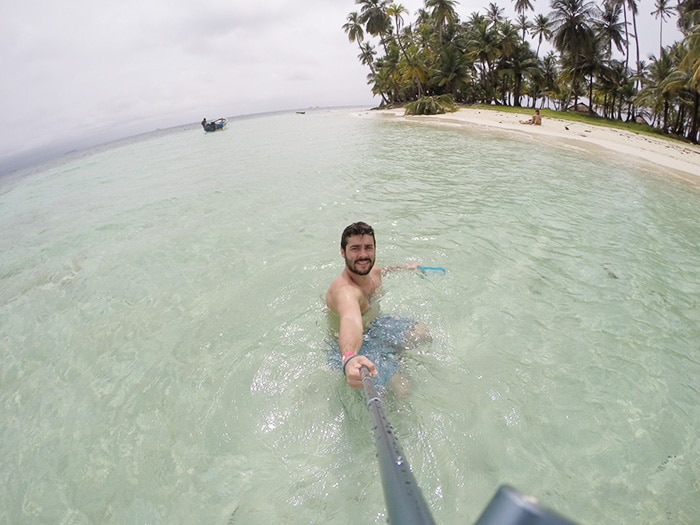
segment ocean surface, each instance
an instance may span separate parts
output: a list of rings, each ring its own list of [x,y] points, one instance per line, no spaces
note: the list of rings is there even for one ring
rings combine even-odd
[[[280,113],[229,119],[228,130],[206,134],[196,124],[118,142],[0,179],[0,410],[1,523],[102,524],[157,524],[386,523],[386,516],[369,415],[361,392],[348,389],[340,372],[328,366],[327,319],[322,294],[344,265],[339,253],[340,232],[348,223],[363,219],[376,228],[379,265],[412,262],[447,268],[447,273],[394,272],[385,278],[382,312],[415,318],[431,326],[433,341],[401,355],[402,372],[411,384],[407,396],[386,391],[383,405],[437,523],[474,523],[501,483],[511,485],[578,523],[655,524],[697,523],[700,512],[700,187],[637,167],[632,159],[610,159],[477,128],[453,129],[387,119],[360,109]]]

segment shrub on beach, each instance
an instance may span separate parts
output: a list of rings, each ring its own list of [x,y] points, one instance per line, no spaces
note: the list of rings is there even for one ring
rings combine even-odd
[[[454,112],[456,109],[452,96],[448,95],[443,95],[439,96],[424,96],[415,101],[405,104],[405,113],[409,115],[430,115],[443,114],[447,112]]]

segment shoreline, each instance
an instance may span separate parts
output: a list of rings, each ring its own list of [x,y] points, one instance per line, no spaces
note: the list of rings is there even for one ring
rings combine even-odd
[[[547,145],[558,147],[572,148],[597,154],[608,154],[614,162],[633,162],[648,170],[682,179],[696,185],[700,185],[700,146],[653,137],[628,131],[563,120],[555,118],[543,117],[541,125],[522,125],[518,120],[530,117],[492,109],[460,108],[457,112],[438,115],[404,116],[404,108],[395,108],[372,111],[380,118],[387,118],[461,128],[469,128],[482,127],[540,142],[546,141]]]

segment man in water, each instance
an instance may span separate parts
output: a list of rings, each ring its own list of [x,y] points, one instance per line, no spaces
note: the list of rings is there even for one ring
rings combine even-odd
[[[427,327],[416,323],[412,320],[385,316],[379,317],[378,295],[382,284],[382,274],[397,269],[416,270],[418,263],[382,268],[375,266],[376,244],[373,228],[362,221],[347,226],[342,234],[340,252],[346,263],[345,269],[331,284],[326,294],[326,303],[335,318],[341,362],[349,386],[357,389],[362,388],[360,368],[365,365],[373,376],[381,375],[380,382],[385,383],[392,379],[398,366],[395,353],[418,342],[431,340]]]

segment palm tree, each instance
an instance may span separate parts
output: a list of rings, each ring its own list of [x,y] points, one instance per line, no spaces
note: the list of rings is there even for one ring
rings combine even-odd
[[[405,48],[402,42],[401,37],[401,29],[403,25],[403,14],[407,14],[408,12],[404,6],[400,4],[392,4],[386,8],[386,12],[387,16],[393,18],[396,35],[395,34],[396,41],[403,55],[407,60]]]
[[[360,49],[360,53],[358,57],[363,65],[367,65],[370,70],[370,78],[376,77],[376,72],[374,68],[374,56],[376,53],[370,44],[364,42],[364,32],[363,27],[359,20],[358,12],[353,12],[348,15],[347,22],[342,27],[347,34],[350,42],[357,42]],[[386,99],[383,93],[381,93],[382,100],[386,103]]]
[[[427,83],[429,71],[429,66],[418,48],[414,45],[409,45],[406,50],[406,61],[401,63],[399,66],[401,76],[404,86],[408,86],[411,91],[406,98],[412,99],[423,97],[423,85]],[[415,94],[410,88],[415,88]]]
[[[487,13],[486,18],[490,21],[492,25],[496,25],[500,23],[503,19],[503,12],[504,10],[495,3],[491,2],[487,9]]]
[[[357,42],[360,46],[364,39],[364,32],[362,24],[359,21],[359,16],[357,12],[352,12],[347,16],[347,21],[342,27],[347,34],[350,42]]]
[[[555,94],[557,85],[559,80],[558,60],[554,52],[550,51],[540,60],[540,69],[542,86],[542,90],[550,101],[552,97]]]
[[[675,127],[674,132],[683,134],[694,143],[698,142],[699,111],[700,109],[700,94],[695,83],[695,89],[692,88],[693,82],[693,78],[685,67],[677,67],[662,81],[662,87],[665,92],[673,93],[680,97],[682,104],[682,108],[690,111],[690,127],[689,131],[685,132],[683,123],[681,119],[683,112],[681,111]]]
[[[662,130],[667,133],[669,122],[669,113],[673,94],[669,91],[664,92],[662,82],[670,75],[673,70],[674,66],[671,53],[663,49],[658,59],[654,56],[650,57],[651,61],[645,70],[645,79],[644,86],[637,95],[635,99],[636,104],[652,109],[655,119],[660,112],[662,123]]]
[[[357,4],[362,6],[358,19],[359,23],[363,24],[367,33],[375,37],[379,37],[386,54],[387,50],[385,40],[385,35],[389,33],[391,29],[391,20],[386,12],[387,0],[356,0]]]
[[[628,68],[629,66],[629,23],[627,17],[627,4],[626,0],[607,0],[607,2],[613,5],[618,6],[622,9],[623,17],[624,22],[623,23],[625,34],[625,45],[626,49],[625,56],[625,67]]]
[[[467,21],[467,25],[471,27],[481,24],[485,23],[487,21],[486,20],[485,16],[477,12],[472,12],[468,20]]]
[[[614,44],[618,51],[624,54],[625,52],[624,24],[618,21],[623,7],[618,3],[608,1],[603,4],[603,10],[599,19],[594,24],[597,37],[603,42],[606,54],[606,58],[610,59],[612,55],[612,45]]]
[[[582,76],[588,76],[588,88],[589,110],[593,112],[594,101],[593,92],[595,78],[603,75],[607,68],[607,63],[602,59],[601,47],[603,43],[599,38],[592,38],[579,50],[580,58],[578,62],[578,67]]]
[[[694,16],[694,12],[700,11],[700,0],[679,0],[676,9],[678,13],[677,27],[684,34],[688,34],[692,27],[698,25],[697,15]]]
[[[501,100],[504,105],[508,104],[508,95],[510,91],[510,80],[514,81],[513,88],[522,82],[522,74],[516,78],[512,75],[510,66],[514,56],[517,52],[519,46],[524,45],[528,47],[520,38],[517,30],[507,19],[498,26],[497,68],[498,77],[501,81],[499,86]],[[517,104],[520,104],[519,97],[520,85],[517,86],[518,94]]]
[[[669,0],[655,0],[655,10],[650,13],[656,18],[660,19],[659,42],[659,56],[661,56],[663,52],[663,24],[667,21],[671,14],[673,7],[669,4]]]
[[[534,11],[534,8],[530,0],[513,0],[515,12],[519,15],[518,20],[523,32],[522,38],[525,39],[525,32],[527,28],[525,13],[527,10]]]
[[[632,15],[633,33],[635,38],[636,56],[636,69],[635,71],[638,76],[641,74],[640,52],[639,41],[639,35],[637,27],[636,18],[638,11],[636,0],[627,0],[627,4]]]
[[[582,53],[591,48],[595,36],[592,25],[598,10],[593,2],[585,0],[552,0],[553,11],[550,15],[552,20],[554,46],[560,53],[564,62],[568,65],[568,72],[571,88],[574,93],[574,105],[578,105],[578,89],[581,78]]]
[[[500,71],[511,76],[513,80],[513,105],[517,107],[521,107],[521,94],[523,77],[533,77],[539,73],[539,65],[536,57],[527,43],[521,42],[504,62],[501,66]]]
[[[442,53],[436,70],[433,75],[432,82],[446,93],[452,94],[454,100],[458,102],[469,102],[474,99],[470,92],[470,87],[473,83],[471,80],[471,70],[472,64],[468,59],[466,54],[454,46],[448,46]]]
[[[530,0],[513,0],[514,6],[516,13],[523,13],[528,10],[534,11],[534,8]]]
[[[521,38],[525,41],[525,36],[527,31],[532,27],[532,25],[527,18],[525,14],[521,12],[517,16],[515,27],[523,32]]]
[[[535,16],[534,22],[531,26],[531,36],[538,38],[538,44],[536,52],[536,56],[539,57],[539,51],[543,40],[548,41],[550,40],[553,34],[551,28],[551,22],[549,17],[545,15],[539,14]]]
[[[455,8],[456,0],[425,0],[425,6],[428,11],[429,9],[430,17],[438,29],[442,40],[443,29],[445,26],[457,23],[458,17]]]
[[[468,38],[466,48],[466,52],[470,60],[472,61],[480,76],[480,83],[479,90],[482,94],[482,102],[489,103],[493,102],[495,93],[494,64],[499,55],[498,42],[498,32],[488,20],[484,20],[483,23],[472,25]]]
[[[603,116],[614,120],[616,107],[618,107],[618,119],[621,115],[622,103],[618,104],[618,100],[622,100],[621,92],[629,80],[629,76],[622,61],[614,59],[606,61],[605,66],[601,71],[598,80],[598,92],[604,96],[602,104],[603,108]]]
[[[693,17],[689,26],[689,31],[684,41],[687,48],[687,52],[680,62],[678,69],[679,75],[683,74],[687,74],[688,78],[687,87],[690,92],[692,97],[691,120],[691,128],[687,136],[695,143],[698,143],[698,133],[700,125],[700,11],[696,10],[690,15]]]

